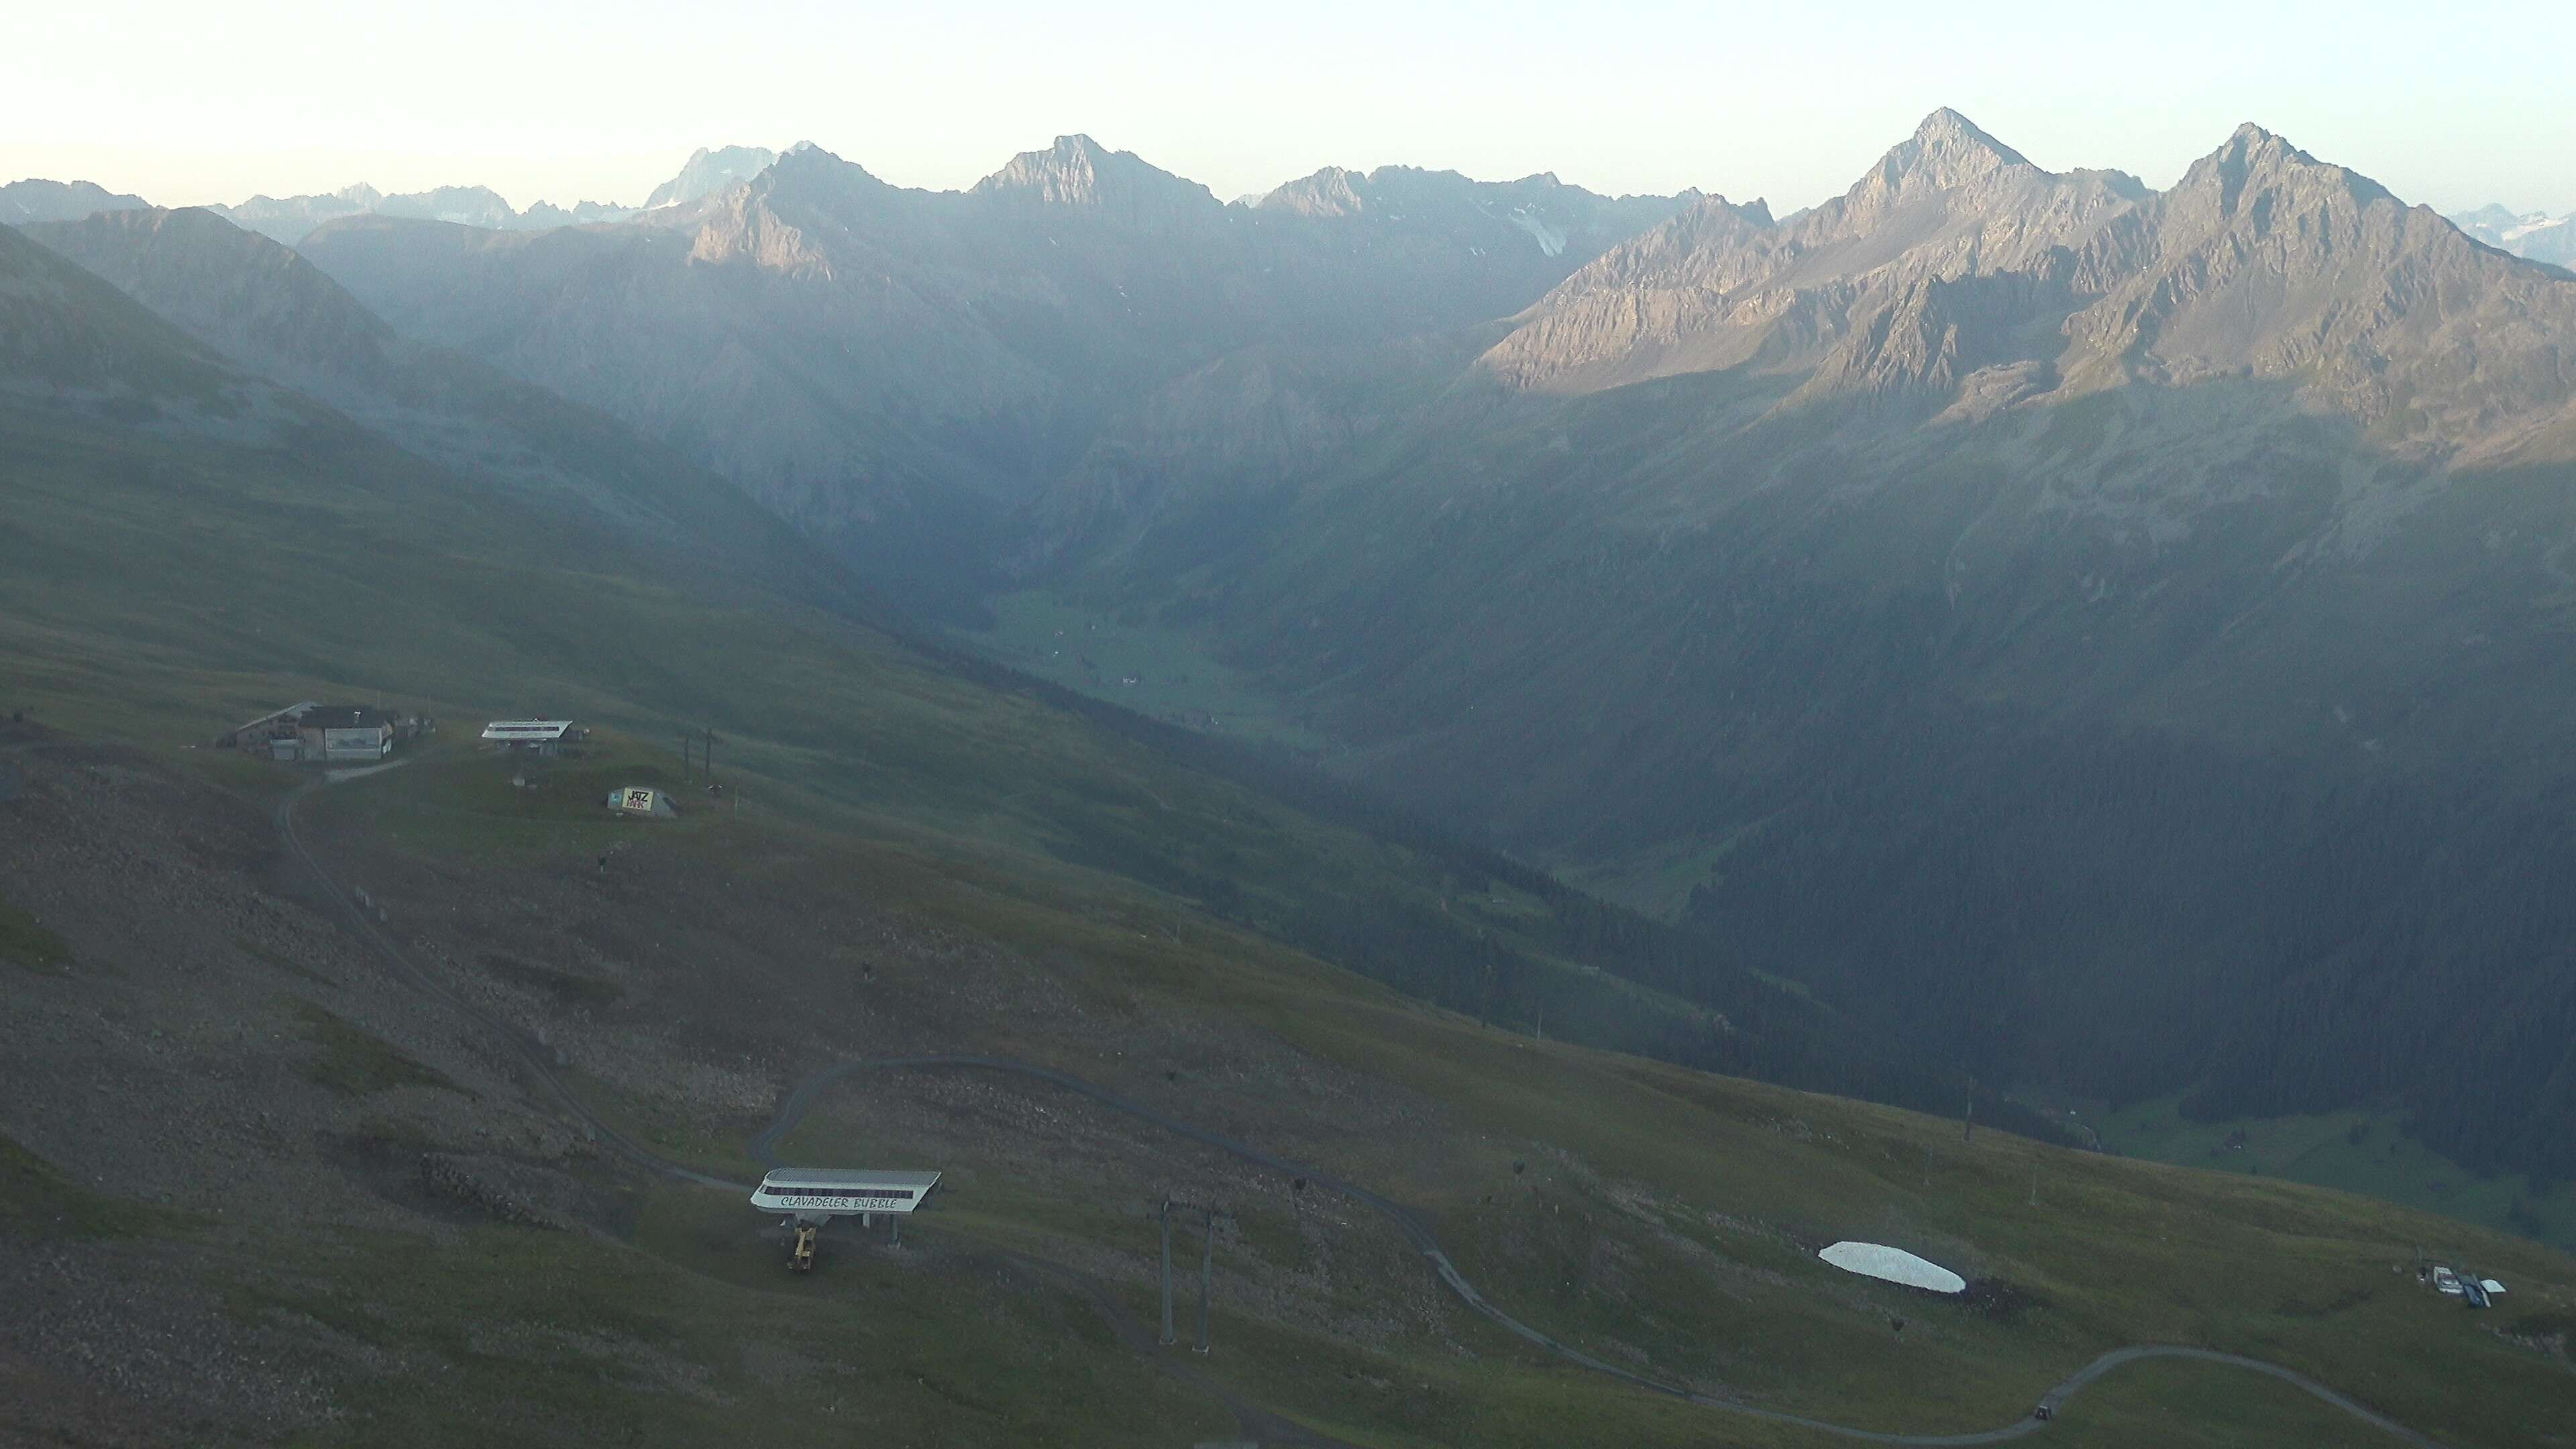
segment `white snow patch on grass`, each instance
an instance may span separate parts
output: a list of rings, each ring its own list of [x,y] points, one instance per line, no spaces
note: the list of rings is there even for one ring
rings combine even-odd
[[[1824,1261],[1850,1272],[1944,1294],[1954,1294],[1964,1291],[1965,1280],[1949,1270],[1903,1250],[1876,1244],[1842,1241],[1825,1248],[1818,1254]]]

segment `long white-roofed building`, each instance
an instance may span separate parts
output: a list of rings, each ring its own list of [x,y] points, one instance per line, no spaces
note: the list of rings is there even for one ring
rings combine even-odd
[[[566,738],[573,734],[573,720],[521,719],[517,720],[497,720],[488,722],[481,735],[481,741],[514,750],[528,750],[543,754],[557,754]]]

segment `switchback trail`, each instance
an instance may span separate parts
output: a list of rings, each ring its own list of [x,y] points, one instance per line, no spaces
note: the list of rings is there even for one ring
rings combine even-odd
[[[888,1070],[957,1069],[993,1072],[1044,1082],[1263,1168],[1311,1182],[1385,1217],[1423,1256],[1441,1282],[1464,1304],[1499,1327],[1567,1361],[1652,1392],[1720,1411],[1866,1442],[1921,1446],[1974,1446],[2017,1440],[2050,1426],[2035,1414],[1996,1429],[1959,1434],[1905,1434],[1868,1430],[1709,1396],[1598,1359],[1516,1319],[1483,1297],[1455,1266],[1426,1224],[1410,1210],[1367,1188],[1184,1121],[1068,1073],[1014,1059],[968,1055],[923,1055],[842,1062],[809,1076],[791,1092],[770,1124],[747,1145],[753,1158],[774,1168],[778,1142],[803,1119],[821,1093],[851,1076]],[[402,981],[504,1039],[537,1081],[604,1146],[648,1171],[700,1184],[749,1193],[753,1184],[708,1174],[662,1157],[616,1131],[560,1082],[542,1046],[519,1029],[463,1000],[412,959],[381,921],[360,907],[353,893],[334,882],[301,840],[293,818],[296,805],[329,782],[316,779],[279,800],[275,824],[290,857],[312,877],[339,917],[388,962]],[[2136,1345],[2106,1352],[2047,1391],[2039,1402],[2053,1415],[2091,1383],[2126,1364],[2152,1358],[2175,1358],[2233,1366],[2277,1378],[2344,1412],[2421,1449],[2445,1449],[2440,1443],[2298,1372],[2264,1360],[2178,1345]],[[1331,1443],[1233,1397],[1192,1373],[1181,1376],[1218,1394],[1247,1426],[1258,1418],[1310,1443]],[[1059,1266],[1030,1260],[1033,1269],[1057,1270]]]

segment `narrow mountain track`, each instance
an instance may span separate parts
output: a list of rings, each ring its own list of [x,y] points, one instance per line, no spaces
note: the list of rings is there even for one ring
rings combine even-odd
[[[1970,1446],[2008,1442],[2046,1429],[2055,1415],[2085,1387],[2124,1365],[2149,1359],[2172,1358],[2227,1365],[2275,1377],[2360,1420],[2423,1449],[2443,1449],[2440,1443],[2292,1369],[2254,1358],[2179,1345],[2135,1345],[2106,1352],[2048,1390],[2039,1402],[2053,1418],[2034,1414],[1997,1429],[1956,1434],[1909,1434],[1869,1430],[1713,1397],[1599,1359],[1521,1321],[1486,1299],[1460,1272],[1420,1217],[1386,1197],[1329,1173],[1183,1121],[1113,1091],[1062,1072],[1013,1059],[967,1055],[927,1055],[848,1061],[821,1070],[797,1085],[770,1124],[747,1145],[752,1156],[769,1167],[779,1166],[778,1145],[826,1090],[855,1076],[890,1070],[959,1069],[1000,1073],[1051,1084],[1193,1141],[1289,1177],[1300,1177],[1385,1217],[1423,1256],[1439,1280],[1466,1306],[1503,1329],[1572,1363],[1653,1392],[1716,1410],[1866,1442],[1921,1446]]]
[[[1918,1446],[1968,1446],[2003,1443],[2040,1432],[2087,1386],[2127,1364],[2160,1358],[2222,1364],[2278,1378],[2344,1413],[2422,1449],[2446,1449],[2438,1442],[2292,1369],[2255,1358],[2178,1345],[2135,1345],[2107,1351],[2048,1390],[2039,1402],[2052,1418],[2029,1416],[1997,1429],[1956,1434],[1907,1434],[1869,1430],[1710,1396],[1601,1360],[1515,1318],[1485,1298],[1459,1271],[1422,1218],[1389,1198],[1325,1171],[1186,1122],[1101,1086],[1051,1068],[1010,1058],[943,1054],[845,1061],[820,1070],[794,1087],[771,1122],[746,1145],[751,1158],[769,1167],[779,1166],[778,1145],[830,1088],[859,1075],[908,1069],[985,1071],[1042,1082],[1268,1170],[1304,1179],[1384,1217],[1422,1255],[1440,1282],[1467,1307],[1502,1328],[1564,1360],[1648,1391],[1726,1413],[1866,1442]],[[750,1193],[754,1184],[702,1172],[659,1155],[613,1129],[562,1083],[538,1041],[450,991],[323,869],[296,831],[295,807],[332,781],[315,779],[281,799],[275,809],[275,827],[291,858],[312,876],[338,917],[382,956],[405,983],[503,1039],[552,1098],[604,1146],[646,1171],[694,1183]],[[1137,1342],[1136,1351],[1221,1399],[1248,1428],[1259,1423],[1288,1441],[1327,1447],[1339,1444],[1247,1403]],[[1076,1285],[1117,1328],[1121,1316],[1098,1284],[1066,1266],[1015,1254],[1028,1270]]]

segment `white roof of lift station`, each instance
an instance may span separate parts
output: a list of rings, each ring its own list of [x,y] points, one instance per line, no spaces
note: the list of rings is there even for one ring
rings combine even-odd
[[[755,1207],[817,1220],[846,1215],[913,1212],[928,1197],[941,1176],[940,1172],[828,1169],[783,1167],[770,1170],[749,1199]]]

